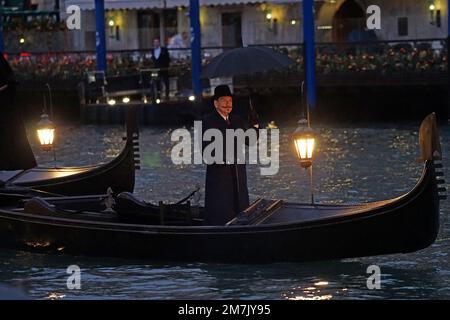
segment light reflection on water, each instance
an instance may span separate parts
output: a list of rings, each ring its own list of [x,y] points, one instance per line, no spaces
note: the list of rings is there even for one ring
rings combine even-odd
[[[417,253],[322,262],[295,264],[283,263],[270,265],[192,264],[154,264],[144,261],[62,256],[54,256],[9,250],[0,251],[0,282],[22,286],[33,297],[43,299],[112,299],[125,298],[148,299],[328,299],[427,298],[450,299],[450,267],[448,257],[450,249],[448,214],[450,210],[447,200],[440,204],[443,222],[439,239],[430,247]],[[322,203],[348,203],[380,200],[398,196],[410,190],[419,178],[422,166],[415,161],[418,157],[418,123],[400,128],[382,127],[357,128],[315,127],[320,134],[314,167],[315,199]],[[136,193],[149,201],[177,201],[195,188],[196,183],[204,184],[205,167],[201,165],[174,166],[170,160],[171,145],[170,134],[173,129],[161,128],[143,128],[140,139],[142,170],[137,172]],[[122,140],[123,127],[67,126],[62,129],[57,151],[58,163],[64,165],[87,165],[109,160],[119,153],[124,144]],[[259,196],[296,201],[309,202],[309,177],[299,166],[289,148],[289,135],[294,128],[281,128],[280,169],[276,176],[260,176],[258,166],[248,166],[249,190],[251,198]],[[74,263],[82,269],[82,290],[68,290],[66,268]],[[374,264],[381,267],[381,290],[367,290],[367,267]],[[450,127],[440,127],[444,156],[450,153],[446,142],[450,134]],[[39,163],[52,164],[52,154],[45,154],[33,145]],[[448,157],[444,161],[444,169],[447,176],[450,161]]]

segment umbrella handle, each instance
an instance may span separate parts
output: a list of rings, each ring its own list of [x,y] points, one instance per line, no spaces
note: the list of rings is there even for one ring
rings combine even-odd
[[[251,96],[249,99],[249,104],[250,108],[249,117],[248,115],[250,125],[253,126],[257,124],[259,124],[259,116],[254,107],[252,101]]]

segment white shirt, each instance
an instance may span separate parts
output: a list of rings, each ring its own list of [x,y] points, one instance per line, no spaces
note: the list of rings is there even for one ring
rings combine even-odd
[[[226,117],[219,113],[220,116],[227,122],[227,121],[229,117],[228,116]]]
[[[155,59],[159,59],[160,54],[161,52],[161,48],[159,47],[155,49],[154,48],[154,53]]]
[[[219,113],[219,114],[225,121],[226,123],[229,117],[226,117]],[[259,124],[257,124],[253,126],[254,128],[259,129]]]

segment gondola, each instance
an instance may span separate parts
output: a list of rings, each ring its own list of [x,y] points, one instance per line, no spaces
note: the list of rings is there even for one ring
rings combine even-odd
[[[135,113],[134,109],[130,108],[127,113],[127,134],[125,147],[118,156],[108,163],[99,165],[78,167],[71,167],[47,168],[39,167],[26,170],[8,171],[0,171],[0,205],[2,205],[32,196],[39,196],[62,195],[64,196],[98,194],[106,192],[109,187],[115,192],[118,193],[125,191],[131,192],[134,190],[135,176],[135,170],[139,168],[139,136]]]
[[[181,261],[245,263],[299,262],[412,252],[428,247],[435,241],[439,228],[439,201],[445,198],[442,177],[440,147],[435,118],[433,113],[425,119],[421,127],[419,137],[422,154],[423,170],[420,179],[411,191],[399,197],[383,201],[353,205],[336,205],[287,203],[280,200],[259,199],[224,226],[202,226],[203,209],[192,205],[187,198],[175,204],[152,204],[139,200],[131,193],[123,193],[115,197],[105,195],[59,198],[34,198],[25,202],[20,208],[0,208],[0,246],[86,256],[144,259],[155,261]]]

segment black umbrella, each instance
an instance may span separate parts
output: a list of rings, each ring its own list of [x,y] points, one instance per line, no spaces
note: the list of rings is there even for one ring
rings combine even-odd
[[[242,47],[226,51],[212,59],[210,63],[204,67],[201,76],[204,78],[210,78],[231,76],[244,75],[248,75],[272,69],[279,69],[284,68],[294,63],[294,61],[284,54],[267,47]]]
[[[226,51],[212,59],[203,69],[201,76],[203,78],[211,78],[244,75],[248,75],[273,69],[278,69],[285,68],[295,62],[286,55],[273,49],[266,47],[241,47]],[[253,106],[250,93],[250,116],[256,120],[258,118]]]
[[[210,63],[204,67],[201,76],[203,78],[211,78],[244,75],[248,75],[273,69],[279,69],[284,68],[295,62],[288,57],[288,56],[270,48],[264,47],[242,47],[226,51],[212,59]],[[259,123],[258,115],[253,105],[250,92],[249,102],[250,108],[249,120],[251,124]],[[235,166],[237,194],[238,196],[237,203],[239,203],[239,175],[237,170],[237,166]]]

